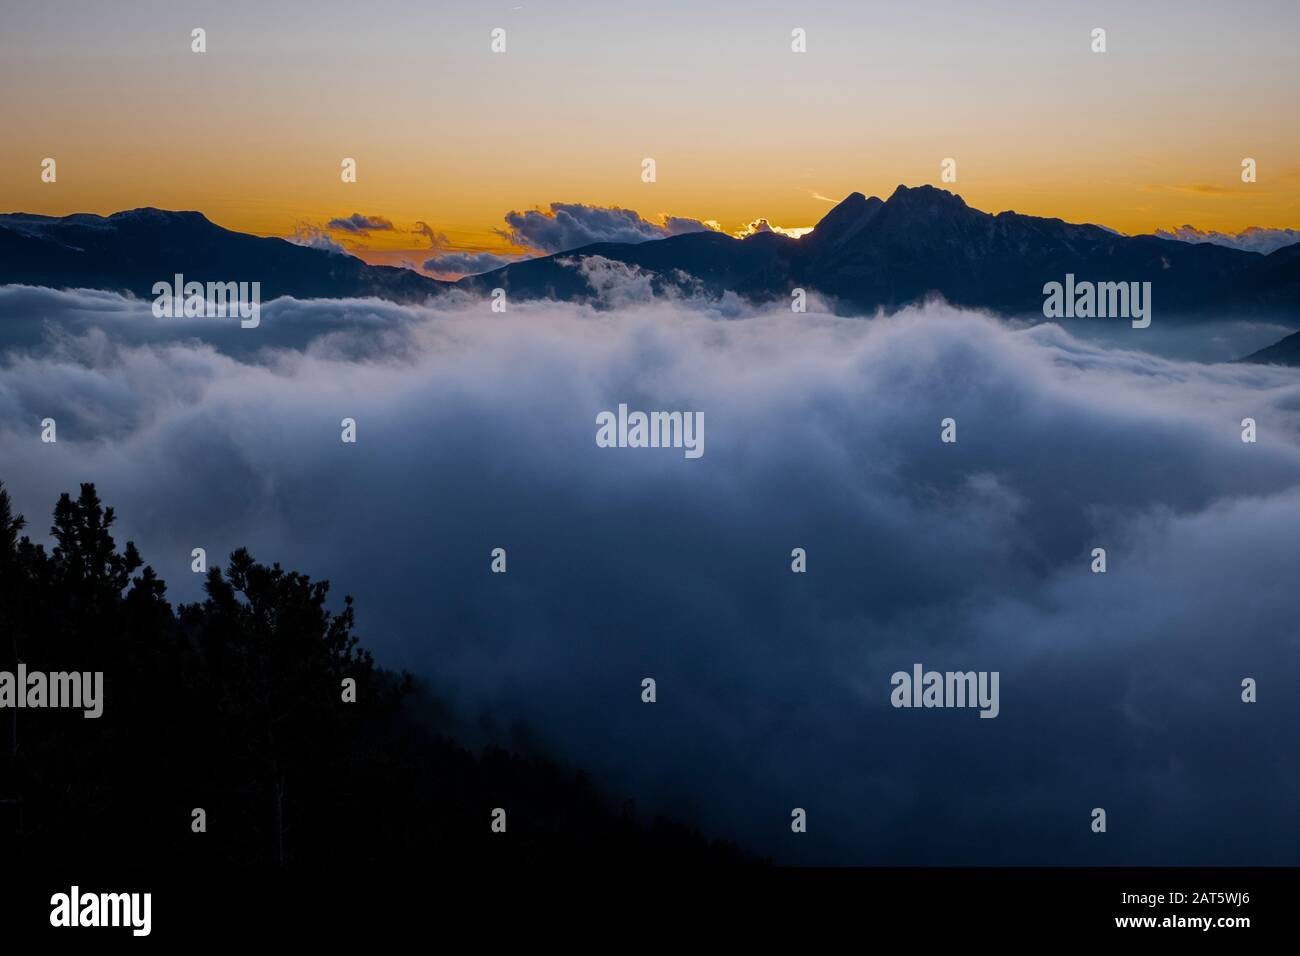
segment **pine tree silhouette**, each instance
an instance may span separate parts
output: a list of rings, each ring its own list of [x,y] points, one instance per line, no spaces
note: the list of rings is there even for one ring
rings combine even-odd
[[[130,541],[120,550],[112,534],[115,512],[101,503],[93,484],[83,484],[76,499],[63,493],[55,506],[50,551],[21,534],[26,524],[0,484],[0,669],[13,671],[21,659],[30,671],[103,671],[103,715],[91,720],[75,709],[8,710],[0,760],[0,837],[20,857],[29,850],[72,866],[101,863],[179,866],[261,865],[284,868],[392,866],[418,853],[445,866],[732,862],[745,859],[734,846],[709,842],[688,827],[657,819],[646,825],[618,812],[587,776],[541,758],[490,747],[477,756],[440,733],[449,710],[408,675],[383,670],[360,644],[351,596],[331,610],[329,583],[258,561],[242,548],[206,573],[204,600],[172,609],[164,585]],[[509,838],[492,835],[488,824],[493,807],[509,809]],[[192,810],[206,811],[207,832],[191,831]]]

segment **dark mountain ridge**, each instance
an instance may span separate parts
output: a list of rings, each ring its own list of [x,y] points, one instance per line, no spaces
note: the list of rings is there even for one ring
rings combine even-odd
[[[153,285],[180,273],[189,281],[260,281],[262,302],[286,295],[298,298],[333,298],[375,296],[400,302],[420,302],[450,285],[398,267],[372,266],[353,256],[295,244],[284,239],[253,236],[221,228],[196,211],[173,212],[148,207],[102,216],[87,214],[53,217],[18,213],[0,215],[0,283],[19,283],[60,288],[96,288],[128,292],[142,298],[152,298]]]
[[[969,207],[959,195],[931,186],[899,187],[885,200],[854,192],[825,215],[812,232],[797,240],[770,231],[738,239],[719,232],[699,232],[636,243],[598,243],[515,263],[450,284],[405,269],[370,265],[353,256],[225,230],[196,212],[169,212],[145,207],[105,217],[81,213],[60,218],[22,214],[0,215],[0,283],[115,289],[150,298],[154,283],[180,273],[195,281],[260,281],[263,301],[283,295],[326,298],[376,296],[400,302],[420,302],[453,286],[480,294],[501,287],[512,298],[599,302],[599,290],[590,280],[604,259],[653,274],[654,288],[719,296],[729,291],[754,303],[788,301],[795,287],[825,296],[836,310],[849,315],[891,311],[936,295],[956,305],[1012,316],[1042,317],[1045,284],[1073,275],[1077,282],[1150,282],[1155,320],[1270,318],[1300,328],[1300,243],[1266,255],[1205,243],[1192,244],[1151,236],[1125,236],[1099,226],[1007,212],[992,214]]]
[[[1021,316],[1042,316],[1045,284],[1073,274],[1079,282],[1150,282],[1156,314],[1211,318],[1270,315],[1300,323],[1300,244],[1264,255],[1210,244],[1192,244],[1150,236],[1125,236],[1098,226],[1008,212],[992,214],[973,209],[954,193],[930,186],[898,187],[887,201],[855,192],[828,212],[811,233],[797,240],[765,232],[739,240],[720,233],[698,233],[635,244],[597,244],[510,265],[459,281],[461,287],[479,291],[503,287],[512,298],[593,298],[595,293],[572,265],[585,258],[599,256],[656,273],[660,286],[696,287],[717,295],[729,290],[755,301],[787,300],[795,286],[829,296],[841,312],[891,311],[938,294],[953,304]]]
[[[1257,364],[1300,366],[1300,331],[1289,335],[1273,345],[1260,350],[1245,357],[1240,361]]]

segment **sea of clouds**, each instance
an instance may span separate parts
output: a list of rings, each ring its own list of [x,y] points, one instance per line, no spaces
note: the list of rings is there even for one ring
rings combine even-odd
[[[653,297],[637,276],[607,277],[605,308],[533,302],[493,315],[485,301],[454,295],[420,308],[375,301],[271,301],[254,331],[224,319],[154,319],[148,303],[101,292],[0,287],[0,475],[40,539],[57,495],[92,480],[177,601],[200,596],[189,552],[202,545],[216,564],[236,546],[331,582],[357,599],[359,631],[382,663],[419,673],[477,733],[516,736],[591,772],[607,790],[783,861],[854,863],[1300,863],[1293,811],[1300,791],[1294,729],[1300,725],[1300,371],[1180,361],[1118,346],[1085,341],[1050,323],[1025,329],[937,304],[871,320]],[[917,662],[938,670],[999,670],[1002,712],[892,709],[890,675]],[[598,449],[595,415],[622,403],[633,409],[703,411],[706,454],[688,461],[678,449]],[[1092,548],[1107,548],[1109,572],[1089,573]],[[507,548],[508,574],[489,573],[489,553]],[[790,833],[791,808],[808,810],[808,833]],[[940,443],[940,420],[957,419],[958,443]],[[1241,703],[1242,678],[1258,680],[1259,703]],[[39,442],[44,417],[57,419],[58,444]],[[793,547],[807,549],[808,573],[790,573]],[[1090,832],[1092,808],[1108,810],[1108,833]],[[1242,443],[1240,421],[1257,419],[1259,443]],[[339,441],[343,417],[357,420],[357,444]],[[657,679],[658,703],[640,702],[645,676]]]

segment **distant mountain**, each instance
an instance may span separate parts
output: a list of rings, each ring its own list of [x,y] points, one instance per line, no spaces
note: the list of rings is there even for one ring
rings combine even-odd
[[[854,193],[831,210],[811,233],[798,240],[765,232],[739,240],[720,233],[696,233],[637,244],[597,244],[515,264],[459,281],[461,287],[480,291],[501,287],[513,298],[588,299],[596,294],[575,263],[596,255],[654,272],[661,287],[699,287],[716,295],[729,290],[753,300],[787,300],[796,286],[830,296],[845,311],[893,310],[937,294],[954,304],[1010,315],[1041,316],[1044,284],[1073,274],[1078,281],[1113,282],[1151,281],[1155,315],[1219,318],[1269,314],[1300,321],[1300,243],[1266,256],[1212,244],[1195,244],[1150,236],[1125,236],[1101,227],[1005,212],[993,215],[969,207],[958,195],[930,186],[898,187],[887,201]]]
[[[1225,233],[1214,230],[1202,230],[1190,225],[1185,225],[1172,230],[1157,229],[1154,234],[1159,237],[1188,242],[1208,242],[1239,249],[1267,254],[1280,248],[1300,242],[1300,230],[1284,228],[1249,227],[1238,233]]]
[[[740,240],[718,232],[699,232],[636,243],[599,243],[514,264],[448,284],[406,269],[368,265],[355,257],[225,230],[197,213],[139,209],[104,217],[83,214],[57,218],[20,214],[0,215],[0,282],[121,289],[149,298],[153,284],[178,272],[197,281],[261,281],[263,301],[283,294],[298,297],[374,296],[415,303],[454,286],[479,293],[502,287],[512,299],[597,300],[599,257],[652,273],[655,287],[719,296],[728,291],[755,302],[788,301],[794,287],[826,295],[841,313],[888,312],[937,294],[953,304],[1008,315],[1041,317],[1045,282],[1063,282],[1068,272],[1081,282],[1151,282],[1154,319],[1268,317],[1300,326],[1300,243],[1264,255],[1218,245],[1120,234],[1101,227],[1005,212],[994,215],[974,209],[953,193],[930,186],[898,187],[886,201],[855,192],[828,212],[811,233],[799,239],[765,231]]]
[[[1273,345],[1245,357],[1240,361],[1260,364],[1266,364],[1296,366],[1300,366],[1300,331],[1287,336]]]
[[[59,218],[25,214],[0,214],[0,283],[20,283],[61,288],[85,287],[125,291],[150,299],[154,282],[169,281],[179,272],[189,281],[260,281],[262,301],[286,295],[301,298],[330,298],[374,296],[401,302],[421,302],[449,286],[404,268],[372,266],[353,256],[298,245],[282,239],[258,237],[224,229],[197,212],[174,212],[144,207],[107,216],[77,214]]]

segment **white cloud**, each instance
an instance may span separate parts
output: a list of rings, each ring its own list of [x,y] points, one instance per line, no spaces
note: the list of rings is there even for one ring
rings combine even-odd
[[[198,595],[188,552],[201,544],[215,558],[238,546],[332,582],[357,600],[360,633],[385,663],[414,667],[465,714],[525,723],[549,747],[652,808],[671,809],[777,857],[846,862],[1300,862],[1293,844],[1273,839],[1300,781],[1283,729],[1300,722],[1300,661],[1294,569],[1300,530],[1300,374],[1281,368],[1187,363],[1086,343],[1051,325],[1017,330],[981,315],[936,306],[869,320],[652,298],[641,271],[590,264],[613,310],[538,301],[493,315],[484,301],[455,293],[424,308],[365,301],[267,302],[259,330],[152,318],[148,304],[107,294],[0,288],[0,475],[37,531],[58,493],[92,479],[177,600]],[[1001,671],[1001,716],[895,711],[888,706],[889,674],[912,665]],[[704,412],[705,457],[595,447],[595,414],[617,406]],[[1087,810],[1101,804],[1124,823],[1124,840],[1088,841]],[[818,824],[795,847],[778,836],[792,806],[807,806]],[[1238,702],[1241,677],[1258,677],[1268,708]],[[499,545],[510,552],[508,577],[487,574],[488,552]],[[1248,414],[1260,423],[1260,443],[1243,445],[1238,422]],[[1092,547],[1108,548],[1109,573],[1087,573]],[[659,703],[639,704],[640,678],[658,678]],[[39,443],[39,421],[58,418],[59,444]],[[808,549],[809,574],[789,573],[793,546]],[[957,418],[958,444],[939,443],[940,419]],[[358,444],[338,441],[343,416],[358,420]]]
[[[502,234],[516,245],[544,254],[565,251],[598,242],[637,243],[690,232],[707,231],[716,227],[699,220],[680,217],[666,217],[661,225],[645,219],[636,211],[614,207],[600,207],[577,203],[552,202],[548,211],[532,210],[522,212],[512,211],[505,216],[509,229]]]
[[[775,226],[765,219],[756,219],[747,224],[735,233],[737,238],[744,238],[759,233],[774,233],[793,238],[798,238],[813,231],[813,227],[785,227]]]
[[[424,261],[423,266],[424,270],[437,276],[457,278],[461,276],[481,274],[521,260],[527,257],[514,255],[501,255],[484,252],[473,253],[459,252],[449,252],[434,256]]]
[[[346,248],[340,243],[332,238],[325,230],[309,225],[300,225],[286,239],[294,244],[322,250],[336,254],[348,255]]]

